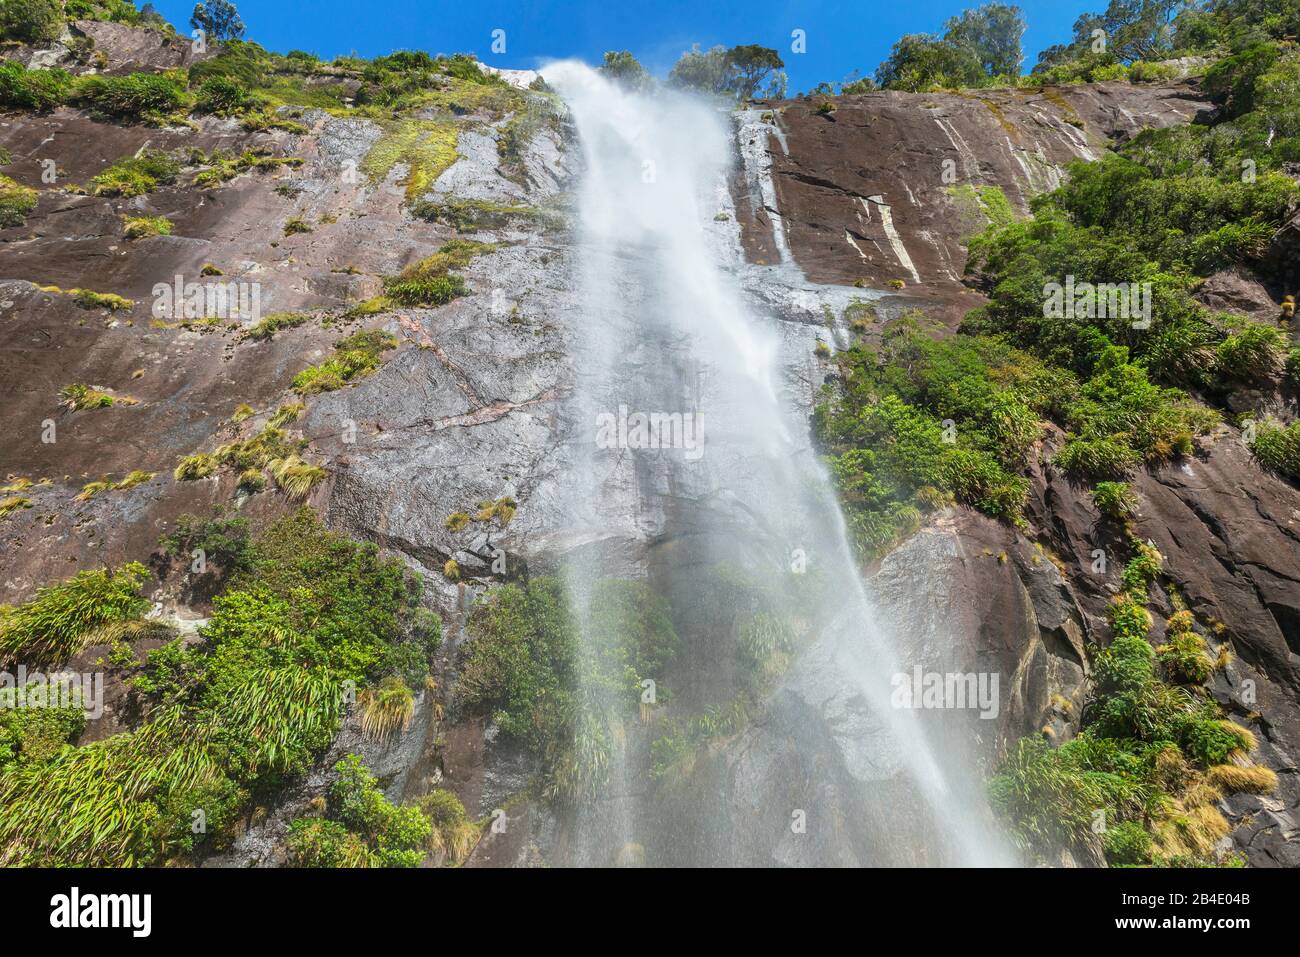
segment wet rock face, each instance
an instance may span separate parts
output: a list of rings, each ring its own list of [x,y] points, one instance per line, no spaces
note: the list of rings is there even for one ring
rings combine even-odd
[[[1210,107],[1190,87],[1106,83],[1028,91],[978,91],[965,94],[915,94],[885,92],[835,99],[833,112],[819,112],[817,102],[788,101],[770,106],[778,133],[764,141],[756,129],[753,147],[770,153],[778,209],[793,258],[814,282],[848,284],[860,279],[877,290],[898,281],[954,323],[979,300],[960,284],[966,256],[962,240],[985,225],[976,201],[966,190],[996,185],[1022,213],[1033,195],[1056,188],[1069,161],[1097,159],[1108,144],[1143,129],[1186,122]],[[756,203],[757,213],[746,225],[746,247],[752,260],[771,260],[770,213]]]

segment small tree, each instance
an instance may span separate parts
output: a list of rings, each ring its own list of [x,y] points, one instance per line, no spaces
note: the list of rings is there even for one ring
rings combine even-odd
[[[725,59],[728,75],[727,87],[740,99],[752,99],[766,83],[765,95],[778,97],[784,94],[784,74],[779,72],[783,69],[784,63],[776,50],[755,44],[735,46],[726,52]]]
[[[207,38],[220,41],[241,38],[245,31],[245,26],[234,4],[226,0],[206,0],[195,5],[190,22],[193,28],[203,30]]]
[[[651,76],[629,51],[609,51],[604,54],[604,61],[601,71],[608,79],[632,92],[641,92],[650,89],[654,84]]]

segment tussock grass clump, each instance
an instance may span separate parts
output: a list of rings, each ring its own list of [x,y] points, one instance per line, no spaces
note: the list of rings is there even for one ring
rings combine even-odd
[[[310,321],[312,317],[309,313],[279,312],[264,316],[244,333],[245,338],[257,341],[264,341],[272,339],[277,332],[298,327]]]
[[[414,693],[400,676],[390,675],[381,680],[377,685],[363,689],[357,697],[362,733],[378,740],[387,740],[399,727],[404,731],[409,727],[414,711]]]
[[[1254,440],[1250,445],[1251,452],[1258,463],[1267,470],[1293,481],[1300,481],[1300,422],[1294,422],[1285,428],[1275,421],[1266,421],[1258,425]]]
[[[25,225],[26,217],[36,208],[38,201],[38,194],[36,190],[23,186],[8,176],[0,175],[0,228]]]
[[[11,495],[0,500],[0,518],[6,517],[12,513],[21,510],[31,508],[33,504],[31,499],[17,495]]]
[[[288,845],[292,864],[308,867],[418,867],[424,858],[430,839],[431,823],[418,807],[396,806],[386,800],[374,776],[357,755],[351,754],[335,765],[336,780],[329,790],[326,818],[299,818],[291,824]]]
[[[1115,521],[1123,522],[1133,517],[1137,508],[1137,500],[1129,484],[1124,482],[1103,481],[1097,483],[1092,492],[1093,502],[1100,512]]]
[[[300,500],[306,498],[314,487],[327,476],[327,472],[321,467],[305,462],[294,453],[286,458],[272,461],[268,467],[278,486],[292,500]]]
[[[105,479],[88,483],[83,488],[76,498],[80,501],[88,501],[103,492],[112,491],[126,491],[152,480],[157,473],[140,470],[134,470],[122,479],[116,482]]]
[[[302,165],[303,161],[300,157],[280,157],[272,155],[264,149],[249,149],[232,157],[219,151],[205,157],[197,157],[197,164],[208,167],[195,174],[193,185],[202,189],[219,188],[243,172],[252,170],[264,172],[284,167],[296,168]]]
[[[75,382],[60,390],[59,397],[62,403],[68,410],[73,412],[112,407],[116,405],[136,405],[137,400],[128,396],[115,396],[103,390]]]
[[[255,415],[256,411],[252,406],[242,402],[231,415],[231,422],[237,424]]]
[[[125,239],[132,240],[153,236],[164,236],[172,234],[173,223],[165,217],[129,217],[125,219],[124,230]]]
[[[458,533],[464,530],[470,524],[471,518],[466,512],[455,512],[448,516],[445,522],[445,527],[453,533]]]
[[[448,790],[437,789],[418,799],[416,805],[431,824],[430,849],[436,853],[442,853],[449,864],[460,864],[467,858],[481,836],[481,827],[470,821],[461,801]]]
[[[147,575],[147,568],[137,563],[130,563],[116,570],[82,571],[67,582],[42,587],[31,600],[15,608],[0,620],[0,657],[21,660],[29,664],[61,664],[90,644],[104,639],[114,625],[138,621],[149,607],[148,601],[138,592]]]
[[[305,220],[300,217],[292,217],[283,225],[283,235],[288,236],[292,235],[313,232],[312,227]]]
[[[268,428],[277,429],[297,420],[305,410],[305,404],[298,402],[285,403],[278,407],[268,420]]]
[[[162,151],[144,151],[140,155],[122,159],[107,168],[91,179],[93,194],[97,196],[130,198],[146,194],[162,186],[174,183],[181,169],[181,163]]]
[[[493,501],[484,501],[479,503],[477,512],[474,517],[475,521],[486,522],[495,520],[501,529],[506,527],[514,516],[517,506],[515,499],[509,496],[505,496]]]
[[[305,396],[339,389],[350,382],[366,377],[380,367],[383,352],[397,347],[397,339],[390,334],[377,330],[371,330],[352,334],[335,344],[336,356],[317,366],[311,366],[296,375],[292,384],[295,391]]]
[[[175,468],[173,474],[175,481],[188,481],[206,478],[213,474],[219,465],[218,461],[212,454],[199,453],[183,457]]]
[[[78,306],[85,309],[106,309],[113,312],[120,311],[130,311],[134,306],[134,301],[116,294],[98,292],[86,289],[74,288],[70,292]]]
[[[1276,791],[1279,782],[1276,773],[1269,768],[1257,765],[1224,764],[1210,768],[1206,775],[1210,783],[1228,793],[1270,794]]]
[[[461,577],[461,571],[459,563],[453,558],[446,561],[443,567],[443,575],[448,581],[455,582],[459,581]]]

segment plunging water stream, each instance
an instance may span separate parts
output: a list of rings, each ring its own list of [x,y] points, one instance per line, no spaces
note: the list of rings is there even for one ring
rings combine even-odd
[[[548,66],[543,75],[568,103],[583,158],[578,200],[577,270],[582,308],[573,345],[577,378],[572,410],[578,465],[571,485],[576,549],[566,577],[580,623],[587,617],[594,581],[608,576],[645,577],[669,600],[683,647],[663,683],[673,694],[670,712],[697,713],[733,702],[747,680],[730,650],[741,632],[777,661],[756,714],[730,728],[707,758],[696,759],[675,793],[649,773],[651,730],[619,729],[606,798],[578,816],[572,861],[609,864],[629,846],[655,864],[851,861],[872,864],[988,864],[1003,859],[965,755],[943,751],[916,711],[891,706],[891,677],[911,670],[864,589],[828,475],[809,445],[806,409],[792,399],[797,370],[807,367],[815,330],[781,321],[747,295],[736,273],[743,268],[726,180],[735,156],[726,114],[703,101],[665,91],[649,96],[628,93],[579,63]],[[816,828],[823,842],[852,844],[853,855],[800,849]],[[739,577],[748,583],[740,601],[718,583]]]

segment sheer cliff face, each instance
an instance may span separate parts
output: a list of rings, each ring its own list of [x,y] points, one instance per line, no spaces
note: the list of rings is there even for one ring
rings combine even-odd
[[[747,257],[758,264],[788,256],[815,282],[893,289],[882,315],[918,307],[953,328],[983,297],[962,283],[966,238],[986,223],[977,198],[980,187],[997,186],[1020,214],[1034,195],[1058,185],[1069,161],[1095,159],[1107,146],[1146,128],[1187,122],[1211,107],[1190,87],[1106,83],[1045,90],[912,95],[892,92],[837,99],[829,112],[805,100],[774,105],[742,140],[742,150],[762,156],[747,165],[762,172],[734,180]],[[1202,457],[1134,477],[1141,510],[1137,533],[1157,546],[1165,559],[1165,575],[1200,619],[1222,623],[1210,645],[1227,644],[1235,660],[1216,680],[1212,692],[1229,713],[1258,724],[1262,760],[1278,771],[1282,787],[1270,797],[1237,796],[1228,801],[1234,841],[1254,865],[1300,865],[1300,788],[1294,761],[1300,740],[1300,491],[1256,467],[1237,430],[1225,426]],[[1119,590],[1118,569],[1094,571],[1095,549],[1115,549],[1088,494],[1045,465],[1034,464],[1029,530],[1022,534],[961,511],[921,532],[886,560],[876,581],[882,595],[913,618],[936,617],[973,659],[1000,661],[1012,696],[986,753],[991,757],[1016,736],[1048,729],[1056,736],[1073,733],[1083,698],[1086,642],[1108,640],[1105,607]],[[1207,282],[1200,296],[1211,305],[1272,318],[1273,302],[1256,279],[1223,272]],[[942,595],[914,595],[907,584],[923,577],[952,584]],[[1034,461],[1047,461],[1062,439],[1053,432]]]
[[[960,282],[966,257],[962,240],[985,224],[972,188],[998,186],[1016,210],[1025,213],[1030,197],[1058,186],[1069,161],[1096,159],[1109,144],[1143,129],[1187,122],[1209,105],[1186,87],[1105,83],[1034,91],[978,91],[962,94],[912,94],[889,92],[835,99],[833,111],[820,111],[818,101],[793,101],[771,110],[772,135],[769,147],[777,207],[791,254],[810,279],[819,283],[862,284],[880,290],[904,282],[912,297],[935,306],[954,322],[976,301]],[[755,195],[748,206],[746,247],[750,260],[772,262],[780,256],[772,237],[772,211]]]

